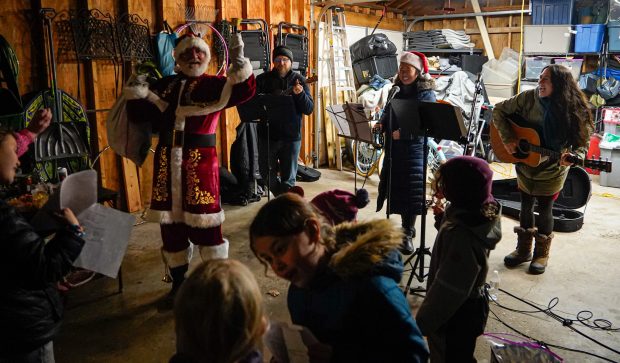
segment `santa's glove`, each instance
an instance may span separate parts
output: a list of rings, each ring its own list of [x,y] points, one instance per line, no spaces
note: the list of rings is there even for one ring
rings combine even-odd
[[[132,74],[123,89],[123,96],[128,100],[138,99],[142,99],[146,98],[149,94],[149,85],[146,79],[146,75],[140,75]]]
[[[168,103],[163,100],[149,89],[149,84],[146,80],[147,76],[146,74],[137,75],[133,74],[132,75],[126,84],[128,85],[123,88],[122,96],[127,100],[145,99],[154,104],[162,112],[168,107]]]
[[[249,59],[244,57],[244,45],[240,33],[231,34],[231,39],[229,49],[229,54],[231,66],[228,71],[228,76],[232,79],[235,84],[245,81],[252,73],[252,67]]]

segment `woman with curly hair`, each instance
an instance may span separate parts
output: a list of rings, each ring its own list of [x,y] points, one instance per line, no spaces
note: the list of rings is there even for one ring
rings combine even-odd
[[[563,187],[571,162],[566,159],[569,155],[585,156],[587,149],[590,135],[594,127],[587,101],[568,69],[561,65],[551,65],[543,69],[536,89],[528,90],[496,105],[493,114],[493,121],[498,130],[506,151],[512,154],[517,151],[516,139],[507,118],[512,114],[518,114],[528,121],[529,125],[519,125],[536,129],[539,133],[542,147],[562,153],[560,159],[549,158],[536,167],[520,164],[516,164],[517,180],[521,195],[520,225],[514,229],[518,236],[517,249],[504,258],[504,262],[507,267],[514,267],[530,260],[529,272],[533,274],[544,273],[548,261],[551,242],[553,238],[553,205]],[[534,222],[534,212],[535,200],[538,204],[538,216]],[[532,250],[533,239],[535,243],[533,255]]]

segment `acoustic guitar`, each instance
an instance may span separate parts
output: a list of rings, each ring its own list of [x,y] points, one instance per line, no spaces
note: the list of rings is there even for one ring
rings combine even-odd
[[[508,121],[516,138],[517,150],[514,154],[510,154],[505,148],[498,131],[493,122],[490,123],[490,140],[491,146],[495,155],[500,161],[508,163],[520,163],[535,167],[539,165],[546,157],[559,160],[562,153],[541,147],[541,142],[539,134],[535,129],[521,126],[526,122],[520,115],[513,114],[508,116]],[[579,166],[607,172],[611,172],[612,168],[612,163],[606,160],[596,159],[582,159],[576,156],[570,155],[567,160]]]

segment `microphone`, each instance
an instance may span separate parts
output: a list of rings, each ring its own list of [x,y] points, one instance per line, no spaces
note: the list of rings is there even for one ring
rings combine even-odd
[[[386,103],[386,107],[389,103],[400,90],[400,87],[398,86],[393,86],[390,90],[388,94],[387,100]]]

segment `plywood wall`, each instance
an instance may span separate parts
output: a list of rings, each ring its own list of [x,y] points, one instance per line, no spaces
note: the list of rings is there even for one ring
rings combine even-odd
[[[162,30],[165,19],[173,28],[185,22],[185,9],[193,7],[197,13],[208,8],[219,10],[213,20],[217,21],[236,17],[265,19],[270,26],[271,35],[274,40],[279,22],[287,22],[305,26],[310,30],[309,52],[311,63],[315,47],[310,18],[311,10],[310,0],[5,0],[0,10],[0,20],[4,25],[1,33],[16,50],[20,64],[19,85],[22,94],[40,91],[48,86],[41,21],[37,11],[42,8],[53,8],[59,11],[69,9],[95,9],[116,16],[127,12],[137,14],[149,21],[150,29],[153,34]],[[108,142],[105,130],[105,121],[109,110],[115,101],[122,86],[122,76],[119,72],[119,65],[106,60],[95,60],[79,63],[69,57],[57,59],[58,84],[60,88],[78,99],[88,111],[92,133],[91,146],[94,154],[106,147]],[[139,171],[109,150],[102,155],[97,166],[103,186],[123,192],[124,209],[135,210],[144,207],[148,202],[152,164],[149,160]],[[493,46],[498,50],[507,46],[517,49],[520,41],[517,29],[520,21],[519,16],[490,18],[486,20]],[[228,109],[222,115],[218,129],[218,152],[222,166],[229,166],[229,149],[236,136],[235,129],[240,122],[236,109]],[[416,29],[450,28],[467,30],[478,47],[483,47],[479,31],[473,18],[418,23]],[[347,24],[374,28],[382,13],[381,9],[356,6],[346,6]],[[307,162],[312,162],[314,116],[304,118],[302,133],[302,144],[300,157]],[[378,28],[397,31],[404,30],[403,14],[387,11]],[[213,74],[219,67],[217,57],[213,57],[208,71]],[[512,0],[494,0],[494,6],[499,1],[504,8],[514,8]],[[135,185],[133,178],[139,178],[139,190],[132,192],[125,190],[128,185]],[[465,2],[462,12],[472,11]],[[490,2],[482,0],[480,5],[487,8]],[[313,13],[317,16],[321,8],[315,6]],[[316,95],[315,88],[311,86],[315,101]],[[310,69],[314,71],[314,65],[310,64]]]

